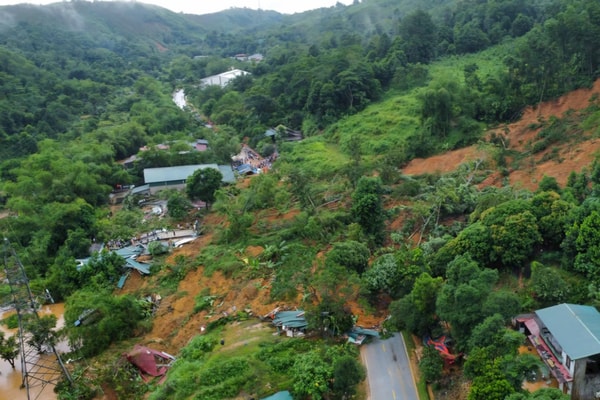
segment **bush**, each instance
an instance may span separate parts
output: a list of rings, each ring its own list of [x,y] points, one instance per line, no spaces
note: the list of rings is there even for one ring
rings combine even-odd
[[[182,349],[181,354],[181,358],[185,360],[196,360],[200,359],[207,353],[211,352],[217,344],[217,340],[208,336],[202,336],[198,335],[193,338],[188,344],[187,346]]]
[[[194,313],[196,313],[210,309],[213,306],[214,302],[218,297],[213,295],[205,294],[203,290],[203,293],[201,293],[195,297]]]
[[[3,319],[2,320],[2,324],[7,325],[5,326],[9,329],[14,329],[18,328],[18,316],[17,314],[13,314],[8,317]]]
[[[349,241],[334,243],[333,248],[327,255],[326,263],[335,263],[343,266],[360,274],[367,268],[370,255],[369,249],[365,244],[351,240],[347,240]]]
[[[153,241],[148,244],[148,249],[149,253],[153,256],[155,256],[168,253],[169,251],[169,247],[159,241]]]

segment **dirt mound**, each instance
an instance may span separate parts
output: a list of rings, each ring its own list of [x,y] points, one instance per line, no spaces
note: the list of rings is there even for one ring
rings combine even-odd
[[[488,131],[488,138],[492,133],[506,137],[509,150],[521,153],[523,157],[519,168],[509,170],[508,179],[511,185],[535,191],[540,180],[545,176],[555,177],[560,186],[566,185],[568,176],[572,171],[579,172],[593,161],[596,153],[600,147],[600,140],[591,138],[587,140],[558,146],[556,150],[552,148],[534,155],[527,155],[528,148],[535,142],[541,121],[547,121],[552,117],[561,118],[568,112],[585,110],[600,93],[600,80],[597,80],[592,88],[573,91],[555,100],[542,103],[535,107],[527,107],[519,121]],[[415,159],[402,169],[404,174],[411,175],[419,175],[438,172],[442,174],[455,171],[460,164],[480,159],[488,161],[492,159],[488,151],[483,147],[475,145],[466,148],[452,151],[425,159]],[[494,173],[485,180],[483,185],[500,185],[503,179],[499,173]],[[555,156],[550,158],[546,155],[551,151],[556,152]]]

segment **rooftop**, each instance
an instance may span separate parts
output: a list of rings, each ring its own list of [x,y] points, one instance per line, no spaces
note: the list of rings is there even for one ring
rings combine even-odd
[[[283,392],[279,392],[273,395],[263,399],[261,400],[293,400],[291,396],[290,392],[286,391],[281,391]]]
[[[145,184],[153,183],[157,183],[177,181],[184,181],[194,173],[197,169],[211,168],[218,169],[223,175],[223,182],[230,183],[236,182],[231,167],[226,165],[220,166],[216,164],[196,164],[194,165],[187,165],[170,167],[154,168],[147,168],[143,170]]]
[[[570,304],[565,303],[535,311],[540,320],[548,329],[561,346],[564,351],[571,359],[576,360],[600,353],[600,314],[596,308],[591,306]]]
[[[276,326],[283,326],[287,328],[306,328],[308,324],[305,318],[305,312],[302,310],[298,310],[294,311],[278,311],[273,320],[273,324]]]

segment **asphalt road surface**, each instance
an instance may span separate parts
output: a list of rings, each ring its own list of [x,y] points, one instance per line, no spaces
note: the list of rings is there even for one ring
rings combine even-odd
[[[363,363],[367,371],[367,377],[369,388],[369,395],[368,400],[419,400],[408,357],[405,345],[401,334],[397,333],[393,337],[383,340],[375,340],[361,347],[361,355]]]

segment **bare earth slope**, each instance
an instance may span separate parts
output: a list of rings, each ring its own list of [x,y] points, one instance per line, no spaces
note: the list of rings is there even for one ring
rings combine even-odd
[[[600,140],[595,138],[560,146],[558,155],[553,159],[543,160],[545,154],[552,149],[531,156],[526,155],[527,147],[533,143],[539,130],[530,128],[542,121],[548,121],[552,116],[560,118],[567,112],[583,110],[590,105],[590,101],[600,94],[600,80],[597,80],[591,89],[580,89],[563,96],[556,100],[543,103],[535,107],[530,107],[525,110],[520,120],[505,127],[500,127],[488,133],[505,134],[509,140],[509,149],[521,153],[525,158],[521,160],[521,167],[517,169],[510,169],[509,180],[511,185],[528,189],[536,189],[539,181],[545,175],[555,177],[560,186],[564,186],[570,173],[574,171],[579,173],[585,167],[590,165],[600,147]],[[425,159],[414,159],[403,169],[403,173],[409,175],[418,175],[437,172],[444,173],[453,171],[461,164],[481,158],[490,160],[490,156],[483,147],[474,145],[466,148],[452,151]],[[493,173],[482,185],[499,185],[501,181],[500,173]]]

